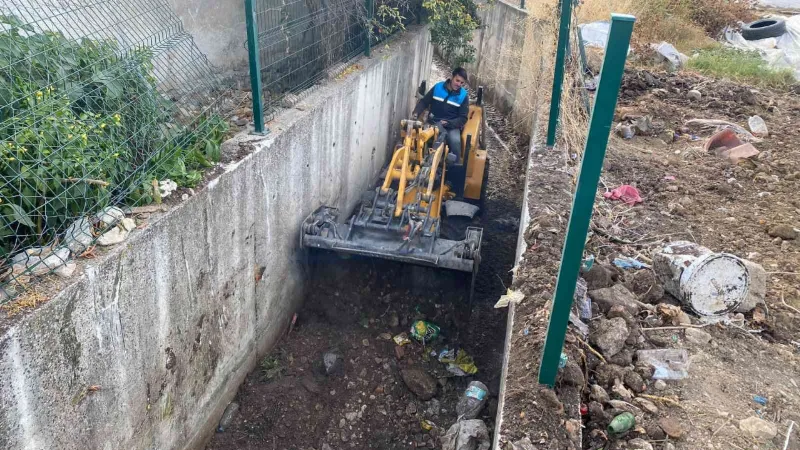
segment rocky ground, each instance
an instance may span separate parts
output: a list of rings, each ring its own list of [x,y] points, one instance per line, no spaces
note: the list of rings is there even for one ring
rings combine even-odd
[[[213,437],[207,449],[376,449],[443,448],[446,432],[466,410],[458,405],[471,381],[481,381],[489,392],[484,405],[475,415],[480,441],[488,443],[494,429],[506,319],[505,311],[492,307],[510,284],[517,240],[524,175],[525,143],[510,133],[501,116],[488,107],[489,123],[504,140],[486,139],[491,160],[486,213],[479,221],[484,230],[482,260],[476,285],[474,303],[468,322],[463,322],[467,277],[383,261],[352,258],[346,260],[329,253],[312,254],[312,274],[306,299],[292,330],[246,379],[235,399],[238,409],[227,426]],[[398,345],[393,338],[409,331],[415,320],[426,320],[441,327],[441,335],[430,342]],[[438,356],[442,351],[460,349],[473,358],[477,374],[457,377]],[[439,69],[431,78],[442,77]]]
[[[800,166],[796,120],[799,104],[796,94],[769,91],[686,73],[667,74],[630,69],[624,78],[616,122],[636,129],[633,138],[612,137],[597,198],[587,254],[596,257],[593,268],[584,277],[593,306],[580,327],[571,325],[564,351],[568,359],[552,395],[535,387],[535,375],[566,222],[571,176],[576,171],[570,154],[538,155],[540,179],[530,178],[532,223],[525,235],[528,245],[514,287],[527,295],[516,311],[504,422],[506,448],[667,449],[743,449],[800,448],[797,426],[786,445],[789,424],[800,421],[800,396],[798,371],[800,339],[800,293],[797,289],[799,253],[797,243],[800,212],[796,191]],[[727,252],[760,264],[766,273],[766,303],[712,319],[698,315],[665,290],[664,283],[651,268],[623,269],[612,264],[616,257],[629,257],[648,264],[666,243],[677,240],[693,241],[717,252]],[[715,130],[692,126],[691,119],[720,119],[747,128],[748,118],[757,115],[765,120],[770,134],[753,143],[760,155],[735,163],[702,147]],[[689,361],[686,377],[679,380],[654,380],[654,367],[636,352],[656,349],[685,350]],[[643,201],[633,206],[602,195],[623,184],[635,186]],[[633,425],[621,432],[612,432],[607,427],[625,412],[633,413]]]

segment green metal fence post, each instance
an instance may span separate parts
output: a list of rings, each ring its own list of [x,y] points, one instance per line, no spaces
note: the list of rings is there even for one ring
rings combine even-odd
[[[564,74],[565,56],[569,41],[569,32],[573,0],[560,0],[560,24],[556,55],[554,75],[551,98],[546,145],[551,148],[555,145],[557,124],[560,111],[560,101]]]
[[[371,21],[373,17],[373,0],[365,0],[367,22],[365,30],[366,35],[365,42],[365,46],[364,53],[366,57],[370,57],[371,53],[371,27],[372,29]]]
[[[254,0],[245,0],[245,5],[247,36],[247,43],[249,58],[249,65],[253,107],[253,117],[256,134],[265,134],[265,127],[263,114],[261,70],[260,65],[257,21],[256,23]]]
[[[595,196],[605,155],[632,32],[635,18],[629,15],[613,14],[602,68],[577,185],[570,215],[554,297],[550,313],[550,318],[540,365],[539,382],[552,387],[555,383],[560,357],[562,350],[574,294],[593,208]]]

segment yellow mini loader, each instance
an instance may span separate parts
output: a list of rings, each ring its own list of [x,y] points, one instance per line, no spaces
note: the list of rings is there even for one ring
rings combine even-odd
[[[489,164],[486,150],[482,149],[484,125],[482,102],[482,88],[478,88],[477,102],[469,107],[468,119],[463,131],[460,164],[449,164],[446,160],[448,149],[437,127],[414,120],[401,120],[402,144],[397,146],[378,186],[365,194],[360,205],[343,221],[339,221],[339,210],[324,205],[308,216],[302,225],[301,242],[302,247],[329,250],[472,273],[471,294],[480,261],[482,228],[467,226],[483,208]],[[426,85],[423,81],[419,91],[424,94]]]

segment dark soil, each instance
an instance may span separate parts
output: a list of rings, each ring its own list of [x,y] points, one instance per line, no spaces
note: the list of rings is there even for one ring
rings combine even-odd
[[[489,213],[479,219],[484,231],[481,263],[468,323],[463,322],[470,276],[372,259],[344,258],[330,253],[311,253],[311,274],[305,302],[298,314],[295,327],[245,380],[235,400],[242,407],[225,432],[217,433],[208,445],[208,450],[237,449],[373,449],[440,448],[438,437],[457,420],[456,403],[470,381],[480,380],[490,388],[490,400],[480,416],[492,432],[496,415],[507,311],[492,306],[511,283],[516,246],[524,175],[524,148],[518,149],[501,118],[488,107],[489,125],[512,144],[503,146],[493,139],[486,139],[491,161],[486,209]],[[460,377],[450,374],[432,353],[459,347],[474,358],[478,371],[474,376]],[[425,347],[416,342],[399,347],[390,338],[408,330],[418,318],[440,325],[443,334]],[[401,370],[418,367],[438,382],[435,398],[424,402],[409,390],[400,374]],[[322,355],[328,351],[342,356],[342,371],[326,375]],[[422,420],[430,420],[434,429],[424,430]]]

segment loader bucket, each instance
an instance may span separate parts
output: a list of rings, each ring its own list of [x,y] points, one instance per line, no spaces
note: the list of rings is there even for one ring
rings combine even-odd
[[[339,223],[338,218],[339,214],[337,209],[323,206],[307,217],[303,224],[301,234],[301,248],[312,248],[385,259],[419,265],[466,272],[476,273],[480,260],[480,249],[482,238],[482,228],[470,227],[466,230],[465,239],[459,241],[446,239],[433,235],[419,234],[409,239],[407,230],[380,225],[372,222],[360,222],[356,214],[346,223]]]

